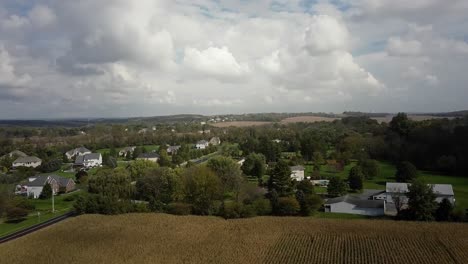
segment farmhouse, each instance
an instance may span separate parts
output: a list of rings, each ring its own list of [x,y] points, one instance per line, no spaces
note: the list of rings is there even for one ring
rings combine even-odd
[[[209,144],[216,146],[216,145],[220,145],[221,143],[221,141],[219,137],[214,137],[210,139]]]
[[[102,155],[99,153],[90,153],[82,156],[77,156],[75,160],[74,166],[77,167],[82,167],[87,168],[98,167],[102,165]]]
[[[205,140],[201,140],[197,142],[196,145],[196,149],[205,149],[209,146],[209,142]]]
[[[120,150],[119,152],[119,156],[125,156],[129,153],[133,153],[136,147],[134,146],[130,146],[132,147],[126,147]]]
[[[291,178],[297,180],[295,181],[300,181],[304,180],[304,170],[305,170],[303,166],[292,166],[291,168],[290,166],[291,174]]]
[[[181,147],[180,145],[176,145],[174,146],[168,146],[167,151],[168,154],[173,155],[177,153],[177,152]]]
[[[67,193],[73,191],[75,188],[75,182],[71,179],[58,176],[54,175],[49,175],[45,176],[36,176],[28,178],[28,182],[25,184],[17,186],[17,190],[15,193],[19,195],[27,195],[28,197],[32,197],[36,199],[38,198],[42,192],[43,188],[46,184],[46,183],[50,184],[54,194],[61,193]]]
[[[156,162],[158,161],[160,157],[159,154],[155,153],[156,152],[152,152],[150,153],[144,153],[140,154],[137,158],[137,160],[146,160],[154,162]]]
[[[78,148],[77,148],[70,150],[65,153],[66,157],[70,160],[75,157],[80,156],[84,156],[84,155],[92,153],[90,150],[84,147],[80,147]]]
[[[407,203],[407,198],[405,195],[408,191],[409,183],[397,183],[388,182],[386,185],[386,201],[389,203],[393,203],[393,197],[399,196],[403,202],[403,203]],[[454,192],[451,184],[427,184],[432,187],[433,191],[436,196],[436,202],[440,203],[443,199],[447,199],[453,204],[455,203]]]
[[[38,167],[42,164],[42,160],[34,156],[26,156],[24,157],[20,157],[15,160],[12,164],[13,169],[14,168],[21,167],[30,167],[34,168]]]
[[[371,216],[379,216],[384,215],[385,211],[385,201],[381,200],[364,200],[348,195],[339,197],[330,199],[325,202],[324,206],[325,212],[336,213],[340,213],[355,214]]]

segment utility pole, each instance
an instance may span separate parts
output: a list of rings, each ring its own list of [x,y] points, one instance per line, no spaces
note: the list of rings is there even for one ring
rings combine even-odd
[[[54,188],[52,188],[52,213],[55,213],[55,209],[54,198]]]

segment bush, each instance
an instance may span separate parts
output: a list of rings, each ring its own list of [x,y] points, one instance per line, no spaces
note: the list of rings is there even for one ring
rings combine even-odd
[[[300,209],[300,206],[298,202],[295,198],[289,197],[280,197],[278,200],[278,205],[276,210],[276,214],[282,216],[297,215]]]
[[[221,211],[221,216],[225,218],[226,219],[240,218],[242,214],[242,211],[243,207],[241,203],[230,201],[228,201],[224,203],[224,207],[221,208],[220,213]]]
[[[185,203],[176,202],[168,204],[167,209],[167,213],[177,215],[189,215],[191,212],[192,208],[191,204]]]
[[[56,171],[60,169],[62,165],[62,161],[57,159],[58,160],[53,160],[43,164],[39,167],[39,169],[41,172],[48,173]]]
[[[12,207],[8,209],[6,214],[8,222],[9,221],[20,221],[25,219],[26,218],[28,214],[28,210],[18,207]]]
[[[14,198],[12,202],[13,206],[27,210],[34,210],[36,207],[33,201],[24,197],[18,196]]]
[[[261,216],[263,215],[267,215],[271,214],[272,210],[272,208],[270,200],[261,198],[263,199],[258,199],[254,201],[253,201],[252,205],[255,210],[256,214],[257,215]]]

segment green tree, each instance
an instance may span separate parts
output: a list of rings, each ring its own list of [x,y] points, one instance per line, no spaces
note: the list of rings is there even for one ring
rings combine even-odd
[[[166,205],[173,201],[173,196],[176,186],[176,180],[175,175],[172,169],[165,167],[160,168],[154,168],[147,171],[143,177],[137,180],[136,185],[136,191],[139,198],[148,201],[150,201],[159,205]]]
[[[213,171],[205,166],[193,166],[186,169],[182,177],[183,185],[183,190],[185,198],[185,201],[192,204],[193,213],[201,215],[208,215],[212,213],[212,208],[214,201],[221,198],[222,193],[220,180]]]
[[[435,212],[435,220],[438,221],[449,221],[454,208],[452,204],[448,199],[444,198],[439,205]]]
[[[52,193],[52,188],[50,184],[48,183],[46,183],[43,188],[41,193],[39,197],[41,199],[47,199],[51,198],[53,194]]]
[[[239,166],[236,161],[228,157],[219,156],[211,159],[207,162],[207,167],[211,169],[220,179],[223,193],[228,192],[234,192],[237,198],[239,193],[242,180],[242,172]]]
[[[12,207],[8,209],[6,213],[7,219],[10,222],[14,222],[24,220],[28,215],[29,211],[23,208],[17,207]]]
[[[358,164],[365,178],[366,179],[370,180],[378,176],[378,175],[380,171],[379,164],[376,160],[370,159],[365,159],[361,161]]]
[[[266,160],[263,154],[251,153],[246,158],[241,168],[244,173],[244,174],[255,177],[260,181],[265,173],[266,170],[265,165]]]
[[[154,162],[146,160],[142,160],[140,159],[132,162],[128,165],[127,169],[129,170],[130,174],[132,180],[136,180],[145,174],[147,171],[158,167],[158,164]]]
[[[411,163],[407,161],[403,161],[405,162],[402,162],[397,165],[397,169],[395,177],[397,182],[410,182],[416,179],[418,175],[418,172],[415,166]]]
[[[81,184],[83,183],[87,183],[88,179],[88,173],[86,171],[82,170],[81,170],[79,171],[75,174],[75,176],[76,182]]]
[[[412,125],[412,123],[409,119],[406,113],[398,113],[397,115],[393,117],[389,125],[390,130],[401,136],[406,137],[409,133],[411,129]]]
[[[131,183],[131,178],[127,170],[123,168],[117,168],[113,169],[105,168],[99,168],[94,175],[89,178],[88,183],[89,187],[88,191],[91,193],[97,194],[114,199],[128,199],[133,196],[134,191],[134,187]]]
[[[361,170],[360,166],[355,166],[351,168],[351,169],[348,176],[349,188],[355,191],[362,190],[363,186],[363,181],[364,175]]]
[[[159,156],[160,156],[158,160],[158,164],[162,167],[168,167],[172,165],[172,163],[170,159],[168,154],[167,153],[167,149],[161,148],[159,151]]]
[[[345,182],[340,178],[336,176],[330,178],[329,183],[327,189],[328,195],[335,197],[340,196],[346,194],[347,186]]]
[[[276,214],[282,216],[290,216],[297,215],[300,210],[300,206],[298,202],[295,198],[291,197],[279,197],[278,200],[278,205],[276,209]]]
[[[280,197],[289,196],[292,192],[291,170],[287,162],[280,160],[276,164],[271,173],[268,183],[268,188],[271,193],[274,188]]]
[[[436,196],[432,190],[432,186],[427,184],[421,179],[417,179],[412,182],[408,187],[408,191],[407,195],[408,201],[408,207],[410,215],[413,220],[426,221],[435,220],[433,215],[437,205],[435,201]]]
[[[312,156],[313,167],[314,171],[320,171],[321,165],[325,162],[323,156],[321,152],[315,151]]]

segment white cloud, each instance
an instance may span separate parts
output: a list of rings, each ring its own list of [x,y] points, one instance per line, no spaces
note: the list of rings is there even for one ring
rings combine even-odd
[[[422,50],[422,43],[416,40],[409,40],[405,41],[398,37],[393,37],[389,39],[387,49],[388,53],[393,56],[417,56],[421,54]]]

